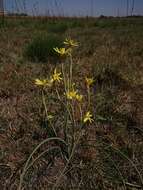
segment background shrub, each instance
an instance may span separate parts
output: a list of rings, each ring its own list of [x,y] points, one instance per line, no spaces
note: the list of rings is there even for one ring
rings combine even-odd
[[[72,28],[83,28],[85,26],[85,22],[84,24],[81,20],[73,20],[69,23],[69,27]]]
[[[30,61],[43,62],[47,62],[45,61],[53,59],[56,60],[58,57],[56,53],[53,49],[55,47],[62,47],[63,43],[63,38],[60,37],[62,36],[58,36],[53,34],[43,34],[41,33],[31,40],[31,42],[27,45],[25,49],[24,54]]]
[[[68,28],[68,26],[66,22],[59,22],[55,23],[49,23],[47,28],[48,30],[48,32],[60,33],[64,33]]]

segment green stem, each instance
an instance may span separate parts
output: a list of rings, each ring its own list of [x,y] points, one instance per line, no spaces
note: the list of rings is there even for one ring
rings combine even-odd
[[[78,105],[79,106],[80,116],[80,120],[82,123],[83,119],[83,114],[81,104],[80,102]]]
[[[44,107],[46,115],[47,119],[48,118],[48,114],[46,102],[44,92],[44,90],[42,90],[42,100]]]
[[[62,71],[63,79],[64,83],[65,93],[67,93],[67,86],[65,74],[64,70],[64,66],[62,62]]]
[[[70,85],[69,85],[71,89],[72,83],[72,77],[73,65],[72,55],[70,55]]]
[[[91,97],[90,91],[90,87],[87,87],[88,99],[88,105],[87,107],[89,110],[90,106],[90,101],[91,103],[90,95]]]
[[[42,100],[44,107],[46,115],[46,121],[48,118],[48,113],[47,108],[46,101],[44,93],[44,90],[42,90]],[[55,131],[55,129],[51,122],[50,121],[51,128],[52,126],[53,131],[57,137],[56,129]]]
[[[70,103],[70,105],[72,116],[72,122],[71,120],[72,124],[72,142],[70,150],[71,148],[71,151],[74,145],[75,139],[75,134],[76,122],[75,118],[74,109],[73,103]]]

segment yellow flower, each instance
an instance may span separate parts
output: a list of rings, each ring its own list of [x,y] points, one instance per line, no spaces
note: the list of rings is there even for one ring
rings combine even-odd
[[[70,100],[74,99],[80,102],[82,101],[83,97],[83,95],[80,95],[78,92],[78,90],[75,90],[75,83],[72,83],[71,90],[68,90],[67,94],[66,92],[67,99],[71,99]]]
[[[54,47],[55,52],[56,52],[61,56],[70,55],[71,51],[71,48],[65,49],[67,48],[60,48],[56,47],[55,49]]]
[[[52,77],[53,81],[58,81],[59,83],[62,79],[61,76],[61,72],[57,73],[57,70],[55,69]]]
[[[92,119],[92,115],[90,111],[88,111],[85,115],[83,121],[85,123],[89,121],[91,123],[95,120]]]
[[[53,119],[53,115],[50,115],[50,113],[47,117],[48,120],[52,120]]]
[[[89,87],[94,83],[94,79],[92,78],[86,78],[88,77],[85,78],[87,87]]]
[[[77,47],[78,45],[79,44],[75,41],[71,39],[66,38],[64,42],[64,44],[69,46],[72,47]]]
[[[39,80],[41,79],[35,79],[35,83],[37,86],[41,86],[45,87],[46,86],[50,86],[48,87],[52,86],[53,81],[51,80],[45,79]]]
[[[76,99],[77,93],[77,91],[73,90],[71,91],[69,91],[66,93],[67,99],[73,100],[71,99]]]
[[[82,101],[83,97],[83,95],[81,95],[77,94],[76,97],[76,98],[80,103]]]

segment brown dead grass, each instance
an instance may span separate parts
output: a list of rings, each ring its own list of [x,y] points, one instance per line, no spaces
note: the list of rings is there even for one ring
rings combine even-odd
[[[75,54],[75,66],[74,68],[75,76],[74,80],[81,85],[84,92],[84,85],[82,85],[83,77],[88,76],[95,75],[97,71],[97,65],[109,64],[117,66],[124,82],[129,85],[117,84],[116,91],[112,85],[109,89],[112,91],[110,101],[114,97],[118,97],[118,103],[113,108],[113,113],[124,114],[119,118],[122,119],[126,115],[124,124],[115,119],[114,123],[107,122],[103,123],[97,122],[96,125],[86,130],[85,137],[80,144],[72,165],[76,168],[67,174],[61,183],[61,189],[72,188],[72,184],[76,186],[81,183],[80,189],[126,189],[122,185],[123,181],[122,177],[128,182],[141,186],[140,180],[134,169],[126,159],[121,158],[120,154],[115,155],[114,151],[109,151],[104,143],[112,146],[120,150],[132,160],[143,176],[142,160],[143,156],[143,141],[142,143],[143,131],[143,101],[142,97],[143,91],[143,69],[142,64],[143,54],[142,49],[143,45],[142,41],[143,29],[135,25],[131,28],[123,26],[115,30],[111,28],[98,28],[94,27],[81,29],[70,29],[66,32],[79,41],[81,45]],[[0,138],[0,169],[1,189],[16,189],[19,179],[20,173],[27,158],[35,146],[44,139],[48,137],[47,130],[40,127],[41,112],[42,108],[39,91],[33,84],[33,80],[40,76],[47,76],[54,67],[52,64],[33,63],[26,60],[22,57],[23,48],[36,32],[30,27],[23,27],[19,25],[10,29],[6,28],[0,31],[1,38],[0,45]],[[63,161],[58,158],[49,166],[46,157],[37,162],[27,175],[26,180],[26,190],[35,189],[47,189],[55,182],[55,175],[64,165]],[[100,105],[96,100],[96,93],[106,91],[106,83],[109,79],[101,82],[101,78],[95,86],[95,90],[93,93],[93,109]],[[83,147],[87,144],[93,147]]]

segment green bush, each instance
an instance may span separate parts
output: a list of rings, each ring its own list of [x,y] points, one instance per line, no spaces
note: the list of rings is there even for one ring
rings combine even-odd
[[[58,22],[60,23],[56,22],[58,23],[49,23],[48,26],[48,32],[60,33],[64,33],[68,28],[68,25],[67,24],[63,22]]]
[[[27,45],[25,49],[24,54],[30,61],[42,62],[46,62],[48,60],[56,60],[58,57],[56,53],[53,49],[55,47],[62,47],[63,41],[63,39],[62,38],[52,34],[44,34],[44,36],[41,32],[41,34],[32,39],[32,41]]]
[[[0,18],[0,28],[7,27],[7,20],[2,18]]]
[[[80,28],[84,27],[84,22],[83,22],[79,20],[74,20],[70,22],[69,23],[69,28]]]
[[[120,24],[117,20],[116,23],[114,20],[100,19],[101,20],[97,20],[94,25],[95,27],[104,28],[109,28],[116,29],[119,25]]]

